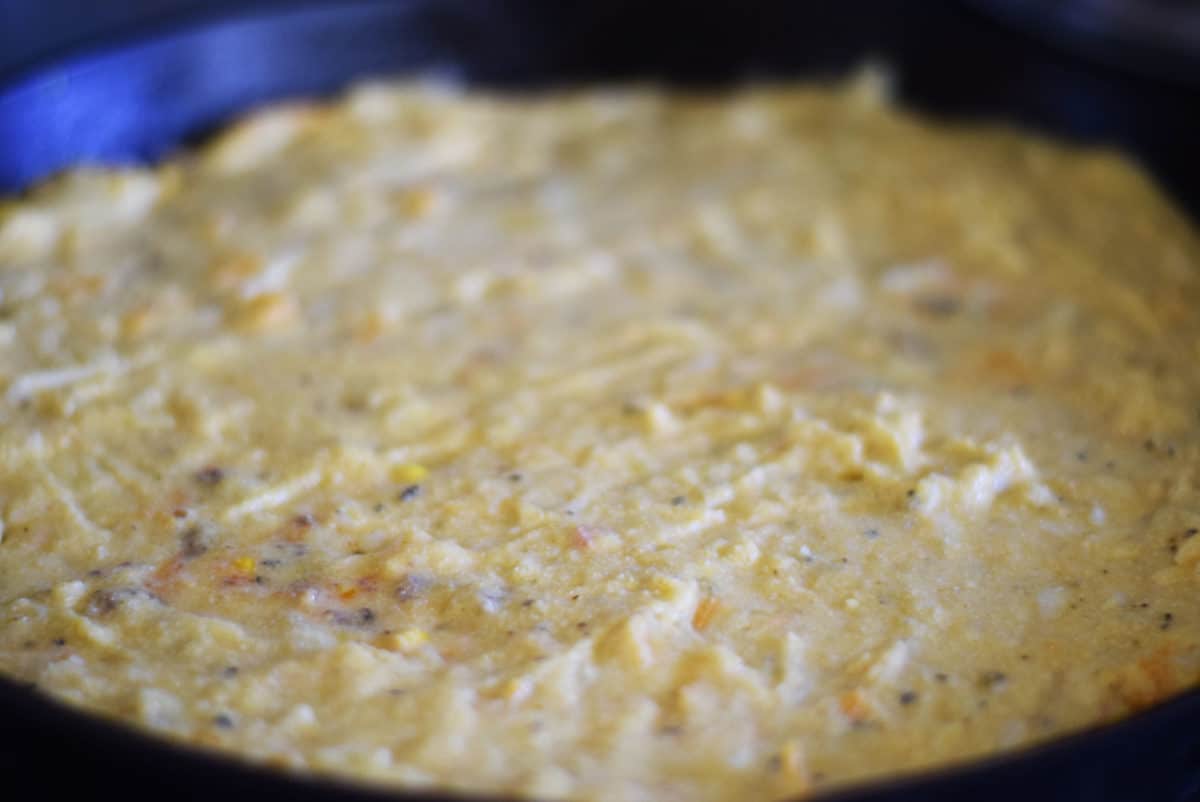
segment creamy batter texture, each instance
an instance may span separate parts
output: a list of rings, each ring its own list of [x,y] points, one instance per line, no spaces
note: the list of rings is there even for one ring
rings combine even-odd
[[[937,126],[893,109],[868,87],[756,87],[708,97],[643,88],[507,97],[402,84],[363,86],[332,105],[267,109],[205,147],[152,170],[75,170],[7,204],[0,223],[0,671],[50,695],[173,738],[288,768],[393,784],[588,800],[768,800],[977,757],[1121,717],[1195,685],[1200,675],[1200,246],[1185,220],[1123,159],[993,128]]]

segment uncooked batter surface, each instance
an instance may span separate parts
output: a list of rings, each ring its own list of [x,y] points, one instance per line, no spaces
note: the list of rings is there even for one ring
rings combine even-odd
[[[997,129],[941,127],[892,109],[868,89],[750,88],[719,96],[678,95],[642,87],[514,98],[393,84],[360,88],[331,106],[268,109],[201,150],[151,170],[77,170],[8,203],[0,223],[0,670],[48,694],[170,737],[285,767],[390,783],[588,800],[766,800],[976,757],[1127,715],[1195,684],[1200,676],[1200,249],[1186,221],[1124,160]]]

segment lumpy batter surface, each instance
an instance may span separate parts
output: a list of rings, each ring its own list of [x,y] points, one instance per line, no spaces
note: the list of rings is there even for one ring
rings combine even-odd
[[[202,150],[152,170],[74,171],[7,205],[0,229],[0,670],[50,695],[180,740],[287,767],[389,783],[588,800],[766,800],[976,757],[1124,716],[1194,685],[1200,675],[1200,253],[1194,233],[1136,170],[1111,154],[1077,150],[999,129],[943,127],[906,116],[865,89],[750,88],[711,98],[632,88],[513,98],[392,84],[360,88],[332,106],[267,109]]]

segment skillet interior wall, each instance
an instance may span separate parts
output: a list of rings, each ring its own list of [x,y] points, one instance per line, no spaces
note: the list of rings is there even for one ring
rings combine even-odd
[[[1200,216],[1200,160],[1193,158],[1193,143],[1200,130],[1200,76],[1181,76],[1174,84],[1075,58],[1035,38],[1001,27],[958,0],[847,0],[836,4],[782,0],[673,0],[586,0],[574,3],[529,0],[381,0],[409,12],[392,52],[361,60],[370,73],[431,66],[488,84],[534,86],[563,81],[661,78],[680,83],[709,84],[744,78],[844,72],[869,56],[897,66],[904,100],[931,113],[1015,120],[1053,134],[1121,147],[1141,159],[1179,201]],[[139,0],[98,4],[82,0],[0,0],[0,136],[7,116],[23,110],[3,101],[4,86],[49,59],[193,21],[315,4],[310,0]],[[251,89],[238,104],[280,94],[325,94],[345,80],[326,69],[303,75],[224,76],[221,80]],[[30,159],[10,137],[0,153],[0,192],[11,191],[64,164],[62,157],[16,171],[10,164]],[[112,161],[161,157],[182,131],[171,131],[170,141],[140,142],[121,131],[121,140],[84,150]],[[238,111],[236,106],[196,111],[206,131]],[[233,58],[226,64],[205,64],[206,71],[245,71]],[[99,110],[120,92],[102,92],[90,102]]]
[[[1200,214],[1200,163],[1192,155],[1194,137],[1200,130],[1200,102],[1186,87],[1150,83],[1132,75],[1078,61],[988,22],[953,3],[871,2],[856,0],[838,4],[786,2],[667,2],[653,5],[622,0],[568,4],[524,0],[419,0],[396,4],[426,9],[413,29],[430,33],[418,62],[429,65],[461,64],[466,77],[491,83],[525,85],[558,80],[662,76],[685,82],[714,82],[744,75],[781,75],[841,70],[873,55],[900,67],[902,96],[917,106],[941,114],[998,116],[1024,121],[1045,130],[1095,141],[1119,143],[1143,159],[1175,195]],[[225,10],[290,4],[275,2],[200,2],[177,0],[103,4],[69,0],[0,0],[0,76],[28,75],[29,67],[85,43],[99,44],[178,19],[211,17]],[[81,774],[68,753],[60,761],[26,762],[10,751],[0,761],[18,781],[8,787],[14,799],[68,785],[78,791],[112,775]],[[212,766],[187,777],[126,776],[125,796],[142,799],[169,789],[173,796],[199,799],[215,787],[195,784]],[[315,72],[301,82],[296,76],[264,75],[265,94],[297,88],[321,91],[330,76]],[[82,737],[97,755],[123,741],[98,725]],[[127,140],[114,143],[113,157],[143,156],[142,142]],[[273,795],[247,783],[241,790],[256,789],[255,799],[302,797],[280,791]],[[1187,798],[1151,787],[1142,800]],[[0,163],[22,156],[7,145],[0,149]],[[0,131],[5,113],[21,113],[3,105],[4,86],[0,81]],[[22,712],[13,714],[0,728],[11,733]],[[1064,798],[1052,786],[1044,786],[1044,798]],[[1022,786],[1006,786],[1002,794],[1011,799]],[[41,741],[46,756],[57,744],[51,739]],[[954,798],[923,792],[910,798]],[[342,798],[313,792],[305,798]],[[220,122],[216,117],[203,120],[207,128]]]

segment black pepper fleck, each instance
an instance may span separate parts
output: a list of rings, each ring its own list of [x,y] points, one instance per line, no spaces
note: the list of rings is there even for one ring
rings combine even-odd
[[[98,590],[89,596],[84,610],[85,614],[91,616],[102,616],[112,613],[128,601],[134,599],[144,599],[158,601],[158,597],[143,588],[131,587],[122,587],[113,589]]]
[[[1161,618],[1160,629],[1164,631],[1168,630],[1173,625],[1174,619],[1173,613],[1169,612],[1164,612]]]
[[[900,694],[899,700],[902,705],[910,705],[916,702],[918,698],[918,694],[914,691],[909,690]]]
[[[985,671],[980,678],[980,685],[987,689],[992,689],[1003,686],[1009,680],[1006,673],[999,671]]]
[[[421,574],[406,574],[400,581],[395,592],[395,597],[400,601],[409,601],[420,597],[432,587],[433,583],[432,578]]]
[[[191,559],[201,556],[209,551],[213,538],[211,534],[206,532],[198,526],[193,526],[184,531],[180,536],[182,555],[186,558]]]
[[[214,486],[218,484],[224,479],[225,475],[224,470],[216,466],[209,466],[202,469],[195,474],[195,480],[202,485],[210,486]]]
[[[956,315],[961,310],[961,304],[959,300],[950,296],[931,296],[926,298],[918,299],[915,304],[917,311],[935,318],[944,318]]]
[[[363,608],[352,611],[327,610],[326,615],[333,620],[333,622],[341,626],[367,626],[374,622],[376,618],[375,612],[369,608]]]
[[[674,506],[680,506],[686,503],[687,500],[685,496],[680,495],[672,498],[671,503]]]
[[[234,726],[234,722],[232,718],[225,714],[216,715],[213,720],[214,725],[223,729],[232,729]]]
[[[402,501],[408,501],[418,497],[421,493],[421,486],[417,484],[412,484],[404,488],[397,496],[397,500]]]

